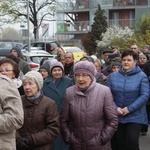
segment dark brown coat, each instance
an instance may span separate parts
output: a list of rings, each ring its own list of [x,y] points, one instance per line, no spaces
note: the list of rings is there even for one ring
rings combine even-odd
[[[32,142],[31,145],[34,145],[33,150],[52,150],[52,142],[55,138],[59,132],[60,125],[59,122],[59,118],[57,110],[57,106],[55,102],[42,94],[39,99],[35,100],[34,102],[30,102],[27,98],[26,96],[22,96],[22,99],[24,111],[24,124],[22,128],[18,130],[17,139],[18,139],[21,137],[19,136],[24,137],[30,136],[32,140],[33,144]]]
[[[68,142],[71,146],[71,150],[110,150],[111,148],[109,143],[111,139],[117,128],[118,122],[118,118],[117,114],[113,100],[113,98],[109,88],[100,84],[94,82],[90,86],[84,93],[78,90],[76,85],[68,88],[66,91],[66,93],[61,113],[60,118],[61,128],[62,134],[66,142]]]

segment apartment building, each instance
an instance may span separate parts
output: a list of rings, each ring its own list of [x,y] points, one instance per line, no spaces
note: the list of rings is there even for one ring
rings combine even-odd
[[[118,25],[123,27],[128,26],[132,29],[134,29],[137,21],[141,18],[142,15],[150,13],[150,0],[56,0],[57,11],[56,12],[56,26],[57,24],[56,39],[61,43],[67,44],[72,44],[80,46],[80,40],[81,36],[85,33],[87,33],[91,30],[91,26],[93,23],[94,14],[97,9],[98,4],[100,4],[101,8],[105,10],[105,14],[107,18],[108,26]]]

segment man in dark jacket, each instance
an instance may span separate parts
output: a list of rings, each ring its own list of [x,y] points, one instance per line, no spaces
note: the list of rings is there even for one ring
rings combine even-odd
[[[29,71],[31,71],[31,69],[28,63],[23,60],[23,53],[22,55],[21,50],[19,47],[15,47],[11,49],[10,54],[15,56],[18,60],[18,66],[19,70],[23,72],[23,74],[25,74]]]
[[[69,52],[66,52],[65,55],[65,63],[64,68],[65,76],[70,77],[68,78],[73,78],[74,73],[73,72],[74,61],[74,57],[73,53]]]

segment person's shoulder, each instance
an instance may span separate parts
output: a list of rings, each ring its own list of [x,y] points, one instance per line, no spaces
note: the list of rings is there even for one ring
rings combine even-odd
[[[74,91],[75,92],[76,87],[77,89],[76,85],[73,85],[71,86],[66,89],[66,93],[69,91]]]
[[[44,95],[42,99],[42,102],[48,105],[54,104],[53,105],[57,103],[52,99]]]
[[[19,63],[25,65],[29,65],[27,62],[20,58],[19,61]]]
[[[66,81],[71,82],[72,79],[68,77],[64,76],[62,78]]]
[[[109,88],[105,85],[97,83],[96,82],[94,86],[96,87],[94,88],[99,88],[97,87],[107,89]]]
[[[13,81],[5,75],[0,74],[0,80],[2,81],[3,79],[4,82],[13,83]]]

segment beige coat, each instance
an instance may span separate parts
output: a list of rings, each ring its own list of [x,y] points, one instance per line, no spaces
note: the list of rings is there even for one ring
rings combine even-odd
[[[16,148],[16,140],[15,136],[16,134],[16,130],[20,128],[23,124],[23,109],[21,99],[18,91],[16,87],[15,86],[14,82],[10,80],[10,79],[3,75],[0,75],[0,150],[15,150]]]

